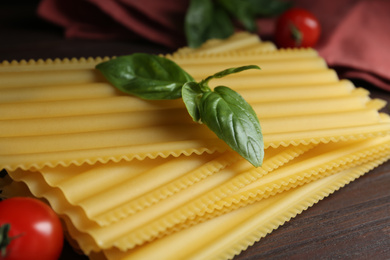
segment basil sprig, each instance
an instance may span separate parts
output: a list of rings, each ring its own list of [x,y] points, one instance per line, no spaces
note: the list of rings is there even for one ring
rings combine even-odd
[[[128,56],[122,56],[99,64],[95,67],[103,74],[110,83],[123,92],[145,99],[154,100],[182,98],[190,116],[197,122],[206,124],[218,137],[224,141],[234,150],[256,167],[261,166],[264,155],[264,146],[260,124],[257,115],[250,105],[235,91],[225,86],[217,86],[212,90],[208,84],[210,80],[223,77],[228,75],[250,69],[260,69],[257,65],[251,65],[226,69],[197,82],[185,71],[173,61],[160,56],[142,53],[136,53]]]
[[[209,39],[224,39],[232,35],[235,29],[234,24],[234,20],[237,20],[248,32],[254,32],[257,30],[256,17],[265,17],[274,16],[280,14],[292,6],[291,2],[280,0],[191,0],[186,13],[184,28],[188,46],[194,48],[198,47],[203,43]]]

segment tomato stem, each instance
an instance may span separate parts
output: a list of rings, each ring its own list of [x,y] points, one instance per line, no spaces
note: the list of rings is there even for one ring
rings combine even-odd
[[[290,23],[290,27],[291,37],[293,38],[296,47],[300,47],[302,43],[303,37],[302,32],[292,23]]]
[[[7,247],[11,242],[13,240],[23,235],[23,233],[20,234],[12,237],[9,236],[9,232],[11,227],[11,225],[7,223],[0,226],[0,254],[2,258],[5,258],[7,255]]]
[[[11,239],[8,234],[10,229],[10,224],[5,224],[0,226],[0,242],[1,256],[4,258],[6,256],[7,252],[6,250],[8,245],[11,241]]]

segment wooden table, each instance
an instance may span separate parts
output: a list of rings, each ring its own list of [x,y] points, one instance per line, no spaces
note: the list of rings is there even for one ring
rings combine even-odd
[[[390,162],[388,162],[338,191],[290,221],[237,256],[235,260],[264,259],[390,259]],[[118,56],[135,52],[164,53],[173,51],[161,46],[146,42],[75,40],[64,39],[62,29],[43,21],[36,17],[34,11],[38,1],[11,1],[3,0],[0,4],[0,61],[5,60],[37,59],[75,57]],[[390,101],[390,93],[386,92],[362,82],[355,82],[359,86],[363,86],[371,92],[372,97],[384,99]],[[66,243],[61,259],[87,259],[87,257],[78,255]],[[382,111],[390,113],[389,105]]]

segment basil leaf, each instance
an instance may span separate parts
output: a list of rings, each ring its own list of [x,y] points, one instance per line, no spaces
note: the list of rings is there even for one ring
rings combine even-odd
[[[207,40],[210,39],[224,39],[234,34],[234,26],[232,21],[229,15],[222,7],[218,5],[214,5],[214,10],[212,20],[206,35]]]
[[[96,66],[96,69],[100,70],[107,80],[116,87],[123,92],[137,96],[144,99],[151,99],[155,100],[168,99],[175,99],[181,97],[181,89],[184,84],[189,81],[193,81],[192,77],[173,61],[156,55],[141,53],[137,53],[127,56],[123,56],[101,63]]]
[[[225,39],[233,34],[235,28],[232,20],[233,18],[239,21],[247,31],[253,32],[257,32],[257,25],[256,18],[260,16],[274,16],[280,14],[292,6],[291,1],[277,0],[191,0],[185,18],[185,25],[184,27],[188,46],[194,48],[201,46],[206,41],[213,38],[220,39]]]
[[[249,2],[248,2],[244,0],[218,0],[218,3],[222,6],[234,17],[239,21],[240,21],[247,31],[253,32],[257,30],[257,27],[255,18],[255,14],[251,8],[252,7]]]
[[[212,1],[208,0],[191,0],[190,4],[185,17],[185,30],[188,46],[194,48],[200,46],[203,42],[207,40],[207,36],[210,24],[211,24],[213,12],[213,5]]]
[[[184,85],[182,89],[182,97],[188,112],[195,122],[200,122],[200,117],[198,105],[200,100],[203,95],[203,92],[200,87],[199,83],[195,82],[189,82],[185,84]]]
[[[228,75],[240,72],[246,70],[252,69],[256,69],[260,70],[260,67],[256,65],[246,65],[248,66],[243,66],[239,67],[229,68],[225,70],[218,72],[213,75],[208,77],[200,82],[201,85],[207,85],[210,80],[214,78],[221,78]]]
[[[230,36],[234,33],[234,26],[227,12],[223,9],[218,6],[211,0],[191,0],[190,4],[185,17],[185,32],[188,46],[194,48],[198,47],[206,41],[213,38],[218,39],[222,39],[226,38]]]
[[[282,13],[288,9],[292,7],[292,5],[293,5],[291,1],[273,0],[272,1],[268,0],[244,0],[250,3],[251,9],[257,17],[258,16],[269,17],[278,15]]]
[[[208,126],[219,138],[223,140],[234,150],[256,167],[261,166],[264,155],[264,147],[260,124],[256,114],[250,105],[236,92],[227,87],[221,86],[215,88],[213,92],[207,92],[203,94],[199,104],[199,111],[202,122]]]

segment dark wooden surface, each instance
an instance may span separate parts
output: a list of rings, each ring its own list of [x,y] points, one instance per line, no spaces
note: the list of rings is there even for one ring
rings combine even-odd
[[[275,259],[390,259],[390,161],[348,185],[301,214],[237,256],[235,260]],[[1,0],[0,5],[0,61],[5,60],[37,59],[75,57],[118,56],[135,52],[166,53],[171,51],[161,46],[147,42],[114,41],[68,40],[63,37],[62,29],[39,19],[35,15],[35,8],[38,1],[13,1]],[[390,100],[390,93],[381,90],[363,82],[356,82],[357,85],[362,86],[370,90],[372,96]],[[70,247],[66,245],[61,259],[88,259],[84,256],[77,255]],[[385,107],[384,112],[390,112],[389,107]]]

